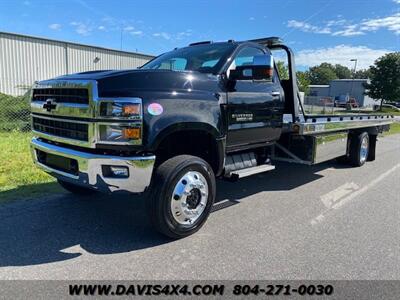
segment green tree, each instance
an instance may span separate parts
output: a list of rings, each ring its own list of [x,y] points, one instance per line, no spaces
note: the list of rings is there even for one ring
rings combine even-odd
[[[310,81],[308,72],[297,71],[296,74],[296,78],[297,76],[299,90],[307,95],[309,91],[309,89]]]
[[[289,79],[289,73],[288,68],[283,61],[276,61],[276,65],[278,70],[279,77],[281,80],[285,80]]]
[[[370,69],[364,69],[356,71],[355,75],[354,73],[354,78],[357,79],[367,79],[371,77],[371,73]]]
[[[311,84],[329,84],[331,80],[338,79],[338,77],[335,71],[335,67],[332,65],[328,63],[323,63],[318,66],[315,66],[310,68],[308,73],[309,75],[309,79]]]
[[[367,90],[366,94],[375,99],[381,102],[381,108],[384,101],[400,102],[400,52],[393,52],[385,55],[379,58],[375,61],[374,65],[370,67],[371,77],[370,76],[371,82],[365,85]]]
[[[348,67],[338,64],[337,63],[334,67],[334,72],[335,70],[336,76],[340,79],[347,79],[352,78],[352,72]]]

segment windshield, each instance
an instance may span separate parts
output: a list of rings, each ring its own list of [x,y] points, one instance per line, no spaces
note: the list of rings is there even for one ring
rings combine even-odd
[[[188,70],[197,71],[204,73],[216,73],[234,49],[235,45],[231,43],[214,43],[216,44],[197,45],[178,49],[161,55],[143,66],[142,69],[160,69],[178,71]]]

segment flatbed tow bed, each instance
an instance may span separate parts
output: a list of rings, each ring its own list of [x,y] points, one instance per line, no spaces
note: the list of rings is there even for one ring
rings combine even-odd
[[[367,132],[370,136],[370,147],[368,160],[374,160],[377,135],[390,129],[390,125],[394,119],[394,115],[356,114],[349,114],[347,115],[319,115],[305,116],[303,121],[285,124],[284,128],[286,132],[281,139],[282,140],[274,145],[272,151],[272,159],[276,161],[282,161],[298,163],[310,165],[337,158],[341,153],[343,157],[350,155],[350,151],[351,133]],[[309,152],[305,152],[304,149],[309,149]]]
[[[311,165],[340,157],[342,160],[347,159],[354,160],[353,165],[356,165],[354,154],[356,146],[360,141],[356,141],[363,134],[368,134],[369,138],[369,148],[367,160],[374,160],[377,135],[390,129],[390,125],[394,120],[394,116],[386,114],[363,114],[357,113],[321,115],[307,115],[300,100],[299,90],[297,84],[294,53],[278,37],[260,38],[251,41],[267,47],[273,52],[277,50],[285,52],[287,56],[289,79],[285,80],[281,80],[285,93],[285,114],[283,120],[283,129],[281,139],[271,147],[271,157],[272,161],[284,161]]]
[[[345,115],[313,115],[309,116],[299,115],[302,121],[286,124],[285,128],[287,133],[282,135],[281,141],[274,146],[279,150],[272,149],[272,156],[274,160],[298,163],[311,165],[339,157],[348,157],[350,153],[352,134],[365,132],[369,134],[369,153],[368,160],[374,160],[377,135],[390,129],[390,125],[394,119],[394,115],[362,114],[349,114]]]

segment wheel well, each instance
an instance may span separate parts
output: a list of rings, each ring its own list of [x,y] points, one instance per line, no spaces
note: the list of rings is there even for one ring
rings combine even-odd
[[[367,161],[371,161],[375,160],[376,154],[376,149],[377,137],[380,132],[382,132],[382,126],[378,126],[376,127],[362,128],[354,130],[349,131],[349,140],[348,144],[347,155],[349,155],[351,146],[350,143],[351,139],[364,132],[366,132],[369,136],[369,151]]]
[[[165,137],[158,146],[155,152],[156,156],[156,166],[157,166],[172,157],[179,155],[186,154],[200,157],[209,163],[215,173],[217,174],[219,167],[221,158],[218,152],[218,147],[216,139],[209,133],[201,130],[179,130],[181,131],[174,132]]]
[[[378,126],[374,126],[374,127],[361,128],[357,129],[353,129],[349,131],[349,134],[355,134],[357,135],[363,133],[361,132],[366,132],[370,135],[378,135],[379,133],[379,132],[383,129]]]

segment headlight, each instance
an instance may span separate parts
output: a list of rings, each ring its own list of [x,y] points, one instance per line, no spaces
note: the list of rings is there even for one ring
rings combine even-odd
[[[142,113],[142,99],[138,98],[118,98],[114,99],[102,99],[99,104],[97,117],[100,119],[97,123],[97,134],[99,142],[112,144],[129,145],[140,145],[142,142],[142,130],[143,126]]]
[[[126,126],[122,125],[99,125],[100,136],[100,140],[106,142],[126,143],[135,144],[139,144],[141,141],[141,127],[134,127],[127,125]]]
[[[100,106],[100,116],[102,117],[125,118],[135,119],[140,117],[141,113],[141,104],[139,103],[125,102],[119,101],[114,102],[110,101],[111,102],[102,102]]]

